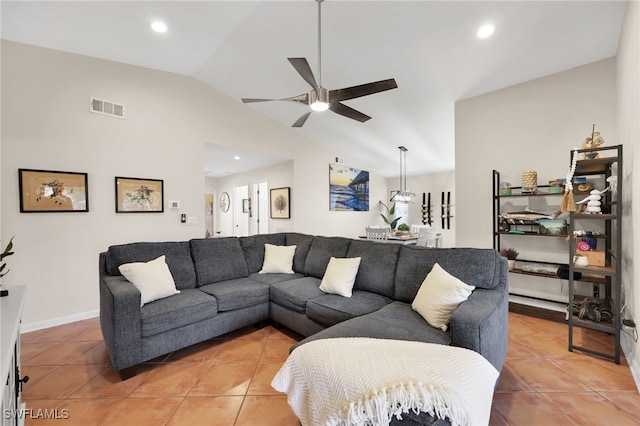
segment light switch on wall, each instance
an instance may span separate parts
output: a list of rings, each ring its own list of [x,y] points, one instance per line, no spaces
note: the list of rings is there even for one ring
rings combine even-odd
[[[189,216],[187,220],[187,225],[192,226],[196,226],[197,224],[197,217],[193,216]]]

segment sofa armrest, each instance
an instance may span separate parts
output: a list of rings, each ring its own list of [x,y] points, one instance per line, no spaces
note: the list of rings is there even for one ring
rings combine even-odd
[[[103,268],[104,264],[101,253],[101,261],[99,285],[100,289],[100,322],[103,335],[113,366],[119,371],[142,362],[140,311],[141,294],[137,288],[122,276],[110,276]]]
[[[471,295],[468,300],[459,305],[452,315],[450,322],[451,344],[455,346],[462,347],[476,351],[485,357],[500,372],[506,357],[508,342],[508,274],[506,262],[500,262],[497,274],[499,281],[498,285],[491,289],[476,288]]]

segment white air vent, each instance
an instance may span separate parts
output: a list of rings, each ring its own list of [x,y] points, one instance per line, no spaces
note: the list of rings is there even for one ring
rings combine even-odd
[[[115,103],[110,101],[102,100],[91,97],[90,100],[90,112],[92,112],[107,115],[118,118],[125,119],[125,106],[120,104]]]

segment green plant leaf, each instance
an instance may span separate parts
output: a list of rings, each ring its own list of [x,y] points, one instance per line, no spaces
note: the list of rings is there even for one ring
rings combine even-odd
[[[14,237],[12,237],[10,241],[1,254],[0,252],[0,261],[6,257],[7,257],[14,254],[13,250],[12,252],[13,244],[12,242]]]

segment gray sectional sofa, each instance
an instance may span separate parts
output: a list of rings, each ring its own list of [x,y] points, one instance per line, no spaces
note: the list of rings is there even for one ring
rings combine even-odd
[[[306,337],[299,345],[313,339],[351,336],[411,340],[458,346],[477,351],[501,371],[507,351],[507,318],[508,312],[507,263],[495,250],[466,248],[434,249],[336,237],[315,236],[297,233],[280,233],[236,238],[196,239],[184,242],[163,242],[133,243],[113,246],[99,255],[100,321],[104,338],[112,363],[124,379],[134,374],[136,365],[159,356],[255,323],[273,320]],[[453,314],[447,331],[433,328],[411,308],[411,303],[425,277],[436,262],[451,274],[476,288],[467,301],[460,304]],[[119,273],[118,266],[127,263],[148,261],[166,255],[166,261],[180,293],[140,306],[140,291]],[[331,256],[336,257],[362,257],[351,298],[321,292],[319,286]],[[258,274],[263,264],[265,243],[276,245],[296,245],[292,274]]]

